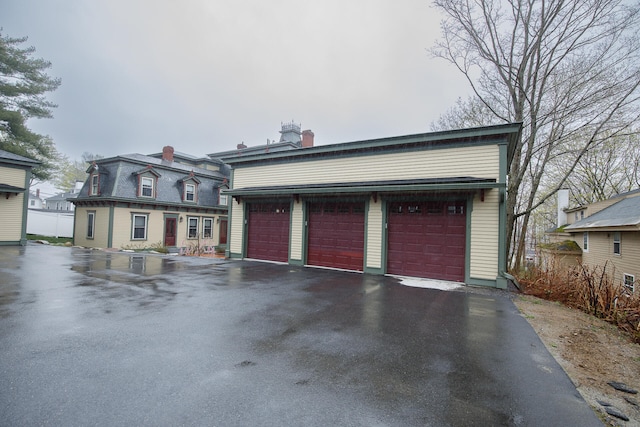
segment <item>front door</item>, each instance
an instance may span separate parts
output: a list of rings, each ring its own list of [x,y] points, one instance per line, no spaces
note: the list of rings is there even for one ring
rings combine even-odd
[[[227,232],[228,220],[226,219],[221,219],[220,222],[219,236],[220,236],[219,240],[219,244],[222,245],[226,245],[227,243]]]
[[[166,217],[165,220],[165,226],[164,247],[172,247],[176,246],[176,217]]]

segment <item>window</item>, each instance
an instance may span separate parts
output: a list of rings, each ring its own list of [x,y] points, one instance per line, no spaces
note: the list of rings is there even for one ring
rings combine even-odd
[[[147,232],[148,214],[132,214],[132,240],[146,240],[147,236]]]
[[[624,284],[625,290],[627,290],[633,293],[635,289],[634,290],[635,284],[635,277],[632,275],[628,274],[624,274],[623,277]]]
[[[196,189],[196,185],[194,184],[185,184],[185,187],[184,200],[194,202],[195,200]]]
[[[588,232],[584,232],[583,235],[583,251],[588,252],[589,234]]]
[[[95,211],[90,211],[88,212],[87,213],[87,233],[86,235],[87,239],[93,239],[94,237],[95,223]]]
[[[222,191],[227,189],[225,188],[220,188],[219,191],[219,204],[222,205],[228,205],[228,197],[226,194],[222,194]]]
[[[580,211],[580,219],[584,219],[584,211]]]
[[[575,221],[578,221],[579,219],[579,217],[578,212],[575,212]]]
[[[95,174],[91,175],[91,180],[90,195],[98,195],[99,193],[99,176],[98,174]]]
[[[198,230],[198,218],[196,217],[189,217],[188,220],[188,238],[197,238]]]
[[[621,233],[619,232],[614,232],[613,235],[613,253],[617,255],[621,255]]]
[[[141,177],[141,182],[140,195],[144,197],[153,197],[153,195],[154,179],[149,177]]]
[[[204,218],[203,221],[203,238],[212,238],[213,220],[212,218]]]
[[[30,200],[30,206],[35,206],[35,200]]]

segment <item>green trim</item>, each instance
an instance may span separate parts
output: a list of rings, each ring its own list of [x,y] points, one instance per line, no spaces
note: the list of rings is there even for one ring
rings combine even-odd
[[[382,275],[386,274],[384,270],[384,268],[379,268],[365,267],[363,273],[371,274],[376,275]]]
[[[232,203],[234,202],[233,197],[227,196],[227,214],[228,218],[227,225],[227,243],[225,251],[225,257],[231,258],[230,245],[231,247],[233,235],[231,235],[233,215],[232,217]],[[234,170],[231,170],[230,174],[229,182],[228,185],[230,189],[233,184],[234,180]]]
[[[163,227],[162,225],[163,234],[162,241],[164,246],[166,246],[165,238],[166,236],[166,219],[168,218],[172,218],[176,220],[176,228],[175,232],[176,236],[176,245],[171,247],[178,247],[177,242],[178,244],[178,238],[177,240],[178,235],[179,215],[180,214],[174,213],[167,213],[163,214]]]
[[[498,274],[506,272],[507,268],[506,260],[507,258],[506,226],[507,222],[506,193],[506,188],[502,187],[499,190],[499,195],[498,218],[499,222],[498,231],[498,261],[497,270]],[[499,147],[499,181],[502,183],[506,183],[508,170],[508,154],[506,144],[501,144]],[[506,280],[504,284],[506,287]]]
[[[292,231],[293,223],[292,219],[293,209],[293,200],[291,200],[289,204],[289,229],[288,254],[287,259],[289,264],[291,264],[292,260],[291,256],[292,236]]]
[[[371,198],[370,197],[365,200],[364,213],[365,216],[364,221],[364,236],[363,259],[363,263],[362,268],[363,273],[367,269],[368,253],[367,247],[368,249],[368,239],[369,215]]]
[[[243,257],[244,256],[240,253],[230,252],[229,250],[227,257],[227,258],[234,259],[242,259]]]
[[[115,208],[113,204],[112,203],[109,207],[108,229],[107,245],[109,248],[113,247],[113,234],[114,226]]]
[[[20,245],[24,247],[27,243],[26,235],[28,210],[30,182],[32,173],[30,168],[25,169],[25,189],[26,189],[23,193],[22,223],[21,232]]]
[[[150,213],[146,212],[130,212],[131,225],[130,232],[130,241],[136,242],[141,241],[147,241],[149,232],[149,219]],[[135,227],[135,223],[134,218],[137,216],[145,216],[145,234],[144,238],[134,238]]]
[[[472,195],[467,198],[466,209],[466,219],[465,242],[465,257],[464,280],[467,284],[470,279],[471,250],[472,221],[472,215],[474,204],[475,195]]]
[[[242,245],[241,250],[242,258],[246,258],[248,253],[248,218],[249,208],[248,204],[244,202],[239,202],[242,203],[243,213],[243,224]]]
[[[96,216],[96,210],[86,210],[85,213],[86,213],[87,221],[87,227],[85,230],[85,236],[86,240],[95,240],[96,229],[95,228],[96,220],[95,222]],[[88,227],[91,222],[92,237],[91,235],[91,238],[88,234]],[[89,221],[89,216],[93,214],[93,221]],[[74,220],[75,222],[75,217],[78,215],[74,215]]]
[[[498,287],[496,281],[496,280],[485,279],[475,278],[469,278],[469,280],[465,283],[468,285],[478,286],[491,287],[495,288]]]
[[[294,260],[290,259],[288,264],[290,265],[297,266],[304,266],[305,264],[303,260]]]
[[[0,246],[25,246],[26,242],[24,245],[22,242],[22,240],[17,240],[19,241],[0,241]]]
[[[302,254],[302,261],[303,265],[307,265],[308,259],[308,246],[309,244],[308,231],[309,211],[310,213],[309,205],[312,201],[306,198],[303,202],[301,199],[301,203],[304,203],[303,210],[304,208],[303,215],[303,231]]]
[[[362,183],[356,183],[352,186],[319,187],[299,188],[294,187],[278,188],[256,188],[230,190],[226,193],[234,197],[253,196],[260,196],[264,197],[268,196],[298,194],[315,194],[330,195],[338,193],[346,194],[379,192],[380,193],[389,192],[395,193],[400,192],[439,191],[471,190],[482,189],[505,188],[506,183],[487,182],[475,183],[463,182],[461,183],[431,184],[377,185],[370,185],[363,186]]]
[[[387,273],[387,263],[388,241],[388,201],[385,199],[381,199],[382,218],[381,231],[381,265],[380,270],[382,275]]]

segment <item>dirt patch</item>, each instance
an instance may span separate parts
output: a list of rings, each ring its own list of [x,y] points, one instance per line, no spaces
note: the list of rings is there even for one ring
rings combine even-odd
[[[529,296],[522,295],[514,298],[514,302],[520,311],[537,333],[546,347],[567,373],[581,394],[608,425],[640,427],[640,394],[631,394],[614,389],[608,382],[620,382],[635,390],[640,390],[640,345],[633,342],[617,328],[612,325],[578,310],[569,308],[560,304]],[[605,402],[620,410],[630,421],[625,421],[607,414],[601,402]]]

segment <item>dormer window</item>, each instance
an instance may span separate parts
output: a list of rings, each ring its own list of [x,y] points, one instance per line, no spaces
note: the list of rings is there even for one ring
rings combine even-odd
[[[222,193],[230,188],[228,186],[226,183],[226,178],[224,182],[218,189],[218,204],[224,206],[228,205],[228,195]]]
[[[186,201],[195,202],[196,186],[195,184],[185,183],[185,201]]]
[[[156,198],[157,194],[157,184],[160,174],[154,170],[152,166],[150,165],[145,168],[137,172],[132,173],[137,177],[137,196],[145,198]]]
[[[179,180],[182,184],[182,201],[192,203],[197,203],[198,199],[198,187],[200,183],[199,179],[195,177],[193,171],[188,175]]]
[[[99,195],[99,175],[97,172],[92,174],[90,180],[91,180],[90,191],[90,195]]]
[[[142,177],[141,180],[141,190],[140,195],[143,197],[153,197],[154,191],[154,181],[152,178],[148,177]]]

